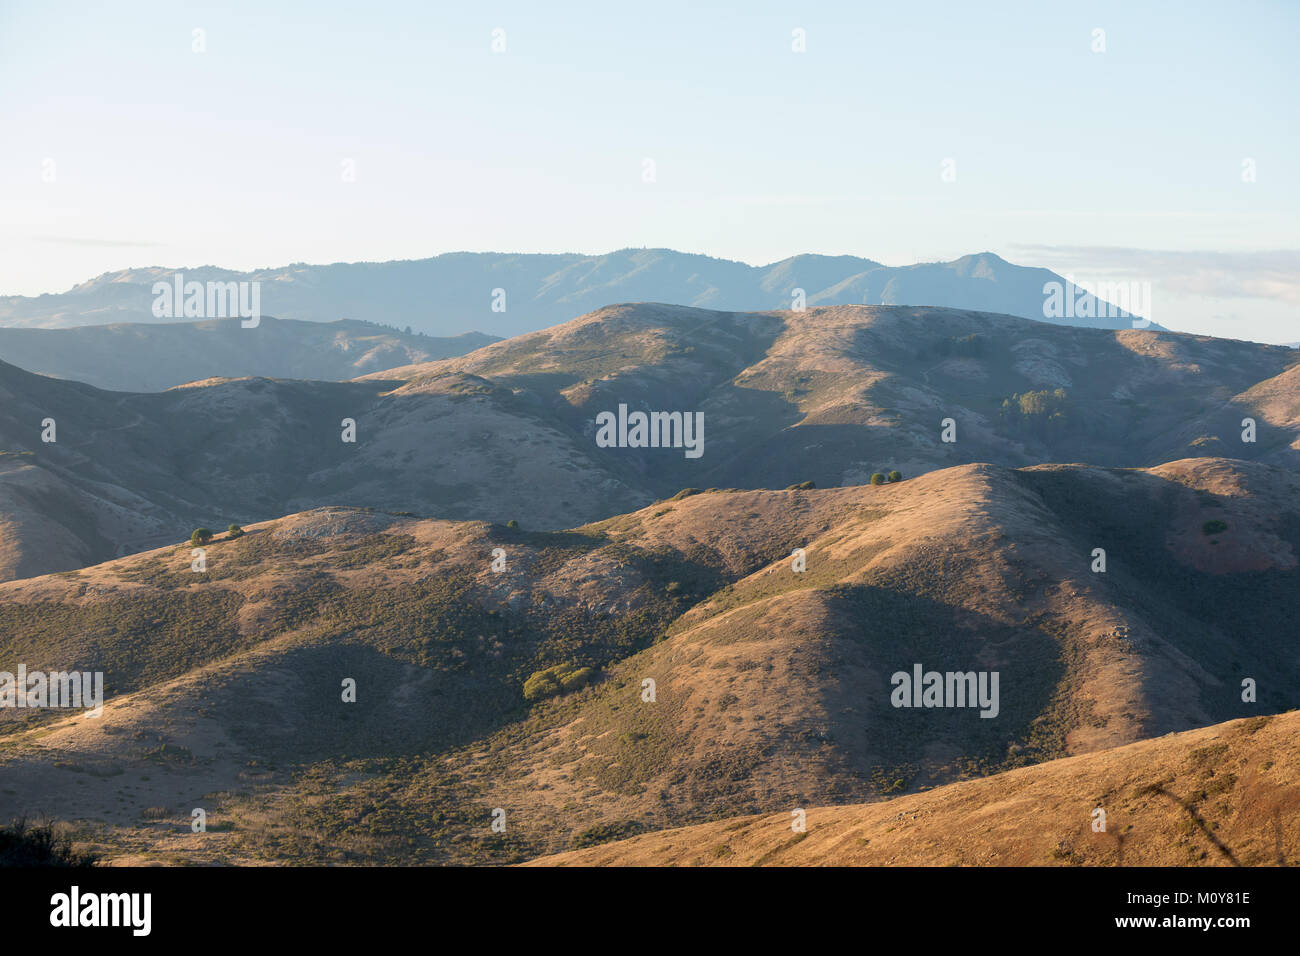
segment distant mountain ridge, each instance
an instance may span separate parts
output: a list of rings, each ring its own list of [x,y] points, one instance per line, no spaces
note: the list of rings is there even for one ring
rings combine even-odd
[[[603,255],[555,254],[447,253],[428,259],[319,265],[303,264],[241,272],[208,266],[186,269],[151,267],[107,273],[60,294],[0,297],[0,327],[65,328],[114,322],[158,322],[152,311],[154,282],[171,282],[178,270],[193,281],[259,281],[262,313],[292,320],[329,321],[344,318],[381,322],[436,336],[456,335],[474,329],[503,338],[538,330],[614,303],[649,301],[736,312],[783,310],[795,307],[796,290],[802,290],[806,307],[853,304],[949,307],[1013,315],[1057,324],[1110,329],[1129,329],[1134,322],[1113,304],[1094,298],[1051,270],[1014,265],[987,251],[946,262],[893,267],[855,256],[799,255],[763,266],[662,249],[625,249]],[[1084,317],[1056,318],[1044,315],[1045,284],[1058,282],[1065,295],[1089,300]]]

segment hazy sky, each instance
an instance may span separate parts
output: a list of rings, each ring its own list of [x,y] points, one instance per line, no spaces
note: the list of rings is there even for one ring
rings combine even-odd
[[[1156,320],[1176,329],[1271,341],[1300,341],[1300,134],[1297,130],[1299,3],[672,3],[333,3],[61,3],[0,0],[0,295],[59,291],[103,271],[142,265],[256,267],[289,263],[417,258],[453,250],[598,253],[629,246],[667,247],[763,264],[801,252],[862,255],[893,265],[986,251],[1088,280],[1137,279],[1153,282]],[[792,51],[794,30],[806,30],[806,53]],[[505,52],[493,52],[493,30],[504,30]],[[1094,52],[1094,29],[1104,30],[1105,52]],[[1248,159],[1257,181],[1242,181]]]

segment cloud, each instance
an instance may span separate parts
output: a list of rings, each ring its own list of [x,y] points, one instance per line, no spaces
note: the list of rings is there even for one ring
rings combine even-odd
[[[1278,250],[1254,252],[1190,251],[1169,251],[1101,246],[1014,245],[1014,255],[1064,274],[1068,273],[1085,281],[1148,281],[1170,294],[1234,299],[1245,298],[1271,300],[1300,307],[1300,250]]]

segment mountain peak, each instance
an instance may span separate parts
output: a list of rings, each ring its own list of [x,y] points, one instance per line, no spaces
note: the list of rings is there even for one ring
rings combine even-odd
[[[873,304],[954,307],[1053,321],[1044,315],[1044,281],[1065,279],[1046,270],[1017,266],[986,250],[950,261],[891,267],[859,256],[801,253],[762,266],[659,247],[629,247],[598,255],[567,254],[449,253],[427,259],[289,266],[242,273],[209,266],[174,271],[155,267],[108,273],[60,295],[0,298],[0,326],[63,328],[114,322],[152,323],[152,284],[182,271],[188,280],[259,282],[262,310],[286,319],[323,322],[343,315],[449,337],[475,327],[491,335],[510,336],[550,327],[611,303],[656,301],[735,312],[755,312],[818,305]],[[1115,329],[1130,327],[1129,319],[1080,317],[1060,320],[1059,324]]]

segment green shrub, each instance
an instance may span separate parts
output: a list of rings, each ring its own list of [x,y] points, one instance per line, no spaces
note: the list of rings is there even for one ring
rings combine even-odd
[[[506,528],[517,529],[519,526],[517,520],[512,519],[506,523]]]
[[[902,480],[903,476],[898,470],[893,470],[888,473],[887,480],[892,483],[899,482]]]
[[[1208,536],[1222,533],[1228,529],[1227,523],[1218,519],[1213,519],[1205,522],[1202,526],[1202,530],[1203,534]]]
[[[245,533],[241,527],[237,524],[231,523],[228,528],[228,536],[233,539],[240,537]]]
[[[683,499],[701,493],[700,489],[691,487],[683,489],[674,495],[669,500],[674,501]]]
[[[212,531],[204,527],[201,527],[194,530],[190,540],[192,545],[196,547],[202,546],[208,544],[214,536]]]
[[[886,476],[882,473],[877,472],[871,475],[870,482],[873,485],[880,485],[886,483]]]
[[[1064,389],[1058,388],[1052,391],[1044,390],[1015,394],[1002,402],[1001,419],[1008,423],[1017,434],[1030,436],[1042,440],[1054,439],[1072,426],[1068,411],[1068,395]]]
[[[790,485],[785,490],[812,490],[816,488],[816,485],[814,481],[809,480]]]
[[[524,682],[523,691],[525,700],[534,701],[573,692],[586,685],[595,675],[595,670],[590,667],[571,665],[557,665],[535,672]]]

